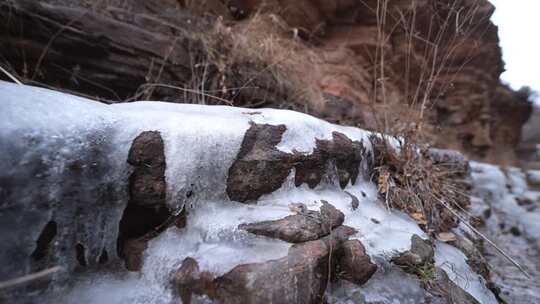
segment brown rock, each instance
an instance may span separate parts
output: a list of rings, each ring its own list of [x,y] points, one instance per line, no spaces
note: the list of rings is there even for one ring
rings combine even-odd
[[[339,266],[339,270],[338,274],[340,278],[347,280],[358,285],[364,284],[376,272],[377,268],[376,264],[372,263],[369,257],[366,253],[363,244],[358,240],[346,240],[337,253]]]
[[[305,183],[312,189],[316,187],[320,183],[325,172],[327,168],[328,155],[319,149],[318,146],[319,141],[317,141],[317,145],[314,149],[313,153],[308,155],[304,156],[302,161],[297,163],[295,166],[295,185],[298,187]]]
[[[142,253],[146,247],[146,242],[165,228],[164,223],[173,219],[166,203],[165,158],[163,141],[159,132],[155,131],[145,131],[135,138],[130,148],[127,162],[135,168],[129,179],[129,200],[119,224],[119,233],[117,243],[118,255],[125,260],[127,269],[131,271],[139,271],[142,265]],[[185,217],[185,212],[180,215]]]
[[[361,141],[353,141],[343,134],[338,132],[333,132],[333,140],[316,140],[316,146],[312,154],[291,153],[291,154],[280,151],[276,147],[280,142],[286,129],[284,125],[275,126],[266,124],[262,125],[251,123],[251,126],[245,134],[240,151],[235,161],[229,169],[227,183],[227,194],[231,200],[248,203],[255,201],[261,196],[279,189],[294,167],[296,171],[295,178],[295,185],[299,186],[306,182],[311,189],[319,184],[324,174],[326,174],[329,162],[336,165],[340,185],[343,189],[350,181],[353,185],[358,177],[360,163],[367,153]]]
[[[190,304],[193,294],[201,295],[207,293],[211,295],[213,294],[213,278],[211,274],[207,272],[200,272],[199,266],[196,260],[190,257],[185,258],[180,267],[176,272],[174,276],[174,282],[183,304]]]
[[[340,226],[334,230],[332,234],[318,240],[293,245],[285,258],[264,262],[238,265],[224,275],[214,279],[209,273],[200,272],[197,262],[191,258],[186,258],[176,273],[174,280],[180,294],[183,303],[190,303],[192,294],[207,295],[210,299],[224,304],[235,303],[321,303],[330,276],[329,271],[334,272],[337,254],[330,254],[334,252],[344,252],[340,255],[348,268],[346,268],[359,272],[352,277],[358,282],[365,282],[373,271],[373,265],[369,264],[369,258],[363,256],[363,247],[358,243],[347,245],[348,250],[340,250],[348,237],[356,232],[352,227]]]
[[[321,219],[323,220],[323,223],[332,228],[334,228],[343,224],[345,217],[343,213],[325,200],[322,200],[322,205],[320,208]]]
[[[329,234],[332,229],[342,224],[344,220],[343,213],[324,200],[319,212],[306,210],[302,213],[285,217],[279,220],[258,222],[259,223],[243,224],[239,225],[239,229],[242,229],[254,234],[275,238],[294,243],[299,243],[318,239]]]
[[[275,126],[266,124],[262,125],[251,123],[251,127],[247,131],[245,135],[237,158],[229,170],[227,182],[227,193],[230,199],[241,202],[247,202],[254,201],[264,194],[270,193],[280,188],[287,177],[292,167],[292,160],[290,155],[275,148],[279,143],[286,129],[284,125]]]
[[[416,235],[411,236],[411,250],[407,251],[392,259],[392,263],[393,262],[398,265],[407,267],[423,265],[427,263],[432,263],[434,256],[434,250],[432,246],[429,241],[423,239]]]
[[[355,183],[359,173],[359,167],[362,160],[366,155],[367,152],[362,143],[363,142],[353,141],[343,134],[338,132],[332,132],[333,140],[317,140],[315,149],[313,153],[304,157],[301,161],[297,163],[295,167],[296,171],[295,182],[296,186],[300,186],[303,182],[307,183],[310,188],[314,188],[321,180],[328,166],[330,159],[335,164],[337,171],[340,185],[343,189],[350,181],[353,185]]]
[[[338,172],[340,185],[343,189],[350,181],[353,185],[355,183],[359,173],[359,167],[362,159],[366,152],[361,142],[353,141],[343,134],[338,132],[333,132],[333,144],[330,148],[329,146],[331,158],[335,161]]]
[[[332,235],[319,240],[293,245],[289,251],[288,256],[277,260],[260,263],[246,264],[235,267],[231,271],[215,280],[216,288],[216,298],[222,303],[322,303],[323,295],[328,281],[329,257],[330,250],[337,250],[341,245],[355,230],[349,227],[339,226]]]
[[[133,239],[129,239],[125,241],[124,240],[123,245],[122,252],[125,263],[126,269],[130,271],[138,271],[142,268],[143,262],[143,254],[147,247],[147,241],[145,240]]]
[[[159,132],[155,131],[146,131],[136,137],[130,149],[127,162],[135,168],[130,178],[130,199],[131,203],[144,206],[149,205],[163,205],[165,200],[166,185],[165,180],[165,165],[164,144]]]

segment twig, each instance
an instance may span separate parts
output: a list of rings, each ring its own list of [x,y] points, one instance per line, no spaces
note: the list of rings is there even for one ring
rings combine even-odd
[[[433,196],[433,197],[452,213],[455,216],[463,223],[474,232],[479,236],[486,241],[492,246],[509,261],[515,266],[529,279],[531,279],[531,277],[521,265],[511,257],[503,250],[499,247],[493,242],[470,224],[454,210],[443,201],[437,197]]]
[[[0,65],[0,70],[7,76],[12,80],[19,85],[23,85],[23,83],[22,83],[14,76],[2,67]]]
[[[189,89],[171,85],[166,84],[152,83],[148,83],[146,84],[141,85],[141,87],[147,87],[145,86],[155,87],[155,86],[159,87],[163,87],[173,89],[181,90],[181,91],[193,93],[203,95],[203,96],[212,98],[223,102],[233,107],[233,103],[231,101],[213,95],[207,94],[198,90]]]
[[[1,282],[0,283],[0,290],[29,282],[35,280],[45,277],[57,272],[65,270],[60,266],[56,266],[51,268],[50,268],[37,272],[20,277]]]

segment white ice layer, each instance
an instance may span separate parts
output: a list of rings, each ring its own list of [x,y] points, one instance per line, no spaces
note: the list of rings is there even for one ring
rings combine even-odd
[[[115,276],[109,274],[99,273],[82,281],[66,295],[55,298],[50,302],[75,303],[97,303],[126,304],[131,303],[144,304],[148,303],[159,304],[169,304],[173,299],[171,282],[174,270],[178,269],[185,257],[192,257],[198,261],[201,271],[209,271],[218,276],[223,274],[240,264],[261,262],[286,257],[290,244],[279,240],[251,235],[237,228],[240,223],[279,219],[290,214],[288,209],[271,206],[254,206],[228,201],[207,201],[190,212],[187,226],[183,229],[171,228],[150,242],[148,248],[145,252],[143,269],[140,274]]]
[[[282,188],[261,198],[257,204],[262,205],[278,205],[284,208],[290,203],[304,203],[311,210],[318,211],[322,204],[321,199],[329,202],[346,215],[344,225],[356,228],[359,232],[350,238],[360,240],[366,248],[366,252],[371,256],[380,256],[388,259],[410,249],[412,236],[415,234],[427,240],[427,236],[411,218],[400,211],[387,209],[379,200],[375,184],[368,181],[359,181],[353,185],[349,184],[343,191],[335,184],[318,186],[314,189],[310,189],[305,185],[298,187],[293,187],[293,176],[290,176]],[[351,195],[355,196],[360,202],[357,209],[353,211]]]
[[[492,292],[486,287],[484,279],[470,268],[466,261],[467,259],[463,252],[452,246],[438,241],[435,248],[435,265],[444,270],[452,281],[476,299],[480,304],[497,304],[498,302]]]

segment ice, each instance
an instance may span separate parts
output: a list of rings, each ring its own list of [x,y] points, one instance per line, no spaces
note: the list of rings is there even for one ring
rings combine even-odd
[[[340,281],[330,286],[331,292],[328,303],[335,304],[354,304],[358,303],[381,304],[426,304],[431,302],[427,297],[427,293],[420,285],[420,283],[414,275],[407,274],[399,267],[385,261],[378,261],[379,269],[367,283],[361,286],[358,286],[347,281]]]
[[[166,164],[167,202],[175,211],[185,207],[188,212],[187,226],[182,229],[171,228],[150,242],[144,254],[144,264],[141,273],[131,274],[120,271],[102,270],[77,276],[70,288],[48,295],[50,303],[171,303],[173,295],[171,276],[185,257],[194,257],[199,263],[201,268],[220,276],[239,264],[262,262],[284,257],[291,245],[283,241],[252,235],[238,229],[238,224],[278,219],[291,214],[289,203],[305,203],[309,209],[318,210],[325,199],[345,214],[345,224],[359,230],[352,238],[361,240],[370,256],[388,261],[395,255],[410,249],[412,235],[427,239],[426,235],[410,217],[396,210],[389,210],[379,198],[375,184],[370,180],[364,159],[357,182],[340,189],[335,168],[329,168],[320,185],[312,189],[304,185],[294,186],[294,170],[279,190],[261,197],[255,206],[229,201],[226,192],[227,173],[238,153],[245,133],[251,122],[276,125],[285,124],[287,129],[277,148],[285,152],[312,153],[317,139],[332,139],[332,132],[341,132],[353,140],[360,141],[370,151],[369,132],[357,128],[337,126],[308,115],[285,110],[236,108],[225,106],[206,106],[157,102],[140,102],[110,105],[45,89],[0,82],[2,101],[0,114],[0,178],[14,183],[15,192],[26,194],[9,196],[2,205],[30,206],[22,218],[3,217],[0,221],[0,229],[15,229],[21,223],[31,223],[28,234],[19,240],[15,234],[4,233],[4,243],[20,243],[22,247],[32,249],[42,227],[53,217],[67,239],[57,239],[54,250],[81,242],[85,244],[90,266],[97,264],[98,258],[104,247],[111,256],[115,253],[119,222],[127,200],[127,181],[132,169],[126,162],[129,149],[135,137],[144,131],[159,131],[164,141]],[[59,262],[69,266],[76,262],[74,253],[69,250]],[[357,209],[353,210],[350,195],[356,196],[360,203]],[[494,187],[494,195],[503,197],[507,194]],[[73,226],[79,229],[72,236]]]
[[[506,215],[507,221],[512,220],[507,224],[517,226],[523,231],[526,237],[535,240],[535,242],[540,242],[540,213],[536,212],[530,212],[518,204],[516,197],[528,198],[535,202],[540,196],[540,192],[530,191],[527,182],[525,173],[517,168],[507,168],[504,172],[500,167],[493,165],[474,162],[471,162],[472,174],[475,185],[475,191],[499,211]]]
[[[460,250],[450,245],[437,241],[435,249],[435,265],[443,269],[447,274],[452,282],[453,282],[472,296],[480,303],[485,304],[497,304],[498,302],[493,293],[485,286],[485,281],[481,276],[474,272],[466,262],[467,258]]]
[[[281,189],[263,197],[259,200],[259,204],[270,204],[285,207],[290,203],[303,203],[311,210],[319,210],[322,200],[326,200],[346,215],[344,224],[359,230],[351,239],[359,239],[364,245],[369,256],[380,256],[389,259],[410,249],[411,245],[411,237],[415,234],[427,240],[427,236],[411,218],[398,210],[388,209],[378,198],[376,186],[368,180],[360,180],[354,185],[349,184],[343,191],[334,183],[310,189],[305,185],[298,187],[292,187],[292,176],[289,176],[289,182],[284,184]],[[351,197],[346,192],[355,196],[360,201],[357,209],[353,210],[351,203]]]
[[[535,184],[536,184],[540,185],[540,170],[528,170],[527,173],[527,179],[531,182]]]

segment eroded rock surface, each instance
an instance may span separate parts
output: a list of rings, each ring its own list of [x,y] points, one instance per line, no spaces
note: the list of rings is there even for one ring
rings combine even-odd
[[[359,168],[362,160],[369,157],[368,152],[361,142],[352,140],[342,133],[332,131],[332,140],[326,140],[316,139],[315,146],[312,153],[300,153],[295,151],[288,153],[280,151],[277,147],[287,129],[286,125],[259,125],[251,122],[251,126],[246,133],[238,157],[229,170],[227,185],[227,193],[230,199],[242,202],[252,202],[262,196],[279,189],[293,168],[295,169],[295,186],[301,186],[304,182],[311,188],[315,188],[319,184],[331,164],[336,168],[340,186],[344,188],[349,182],[354,184],[359,174]]]

